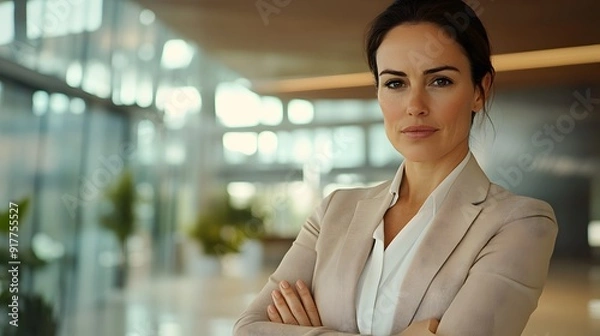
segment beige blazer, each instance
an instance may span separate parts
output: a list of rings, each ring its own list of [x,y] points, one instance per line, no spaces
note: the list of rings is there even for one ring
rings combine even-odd
[[[441,319],[436,336],[519,336],[536,306],[544,285],[557,233],[557,225],[552,208],[545,202],[512,194],[498,185],[491,184],[473,156],[457,178],[419,247],[400,289],[399,307],[381,313],[395,315],[393,335],[434,335],[427,331],[405,330],[413,322],[432,318]],[[235,325],[234,335],[280,336],[285,335],[354,335],[358,333],[355,307],[358,281],[373,244],[372,234],[389,206],[392,196],[389,191],[390,181],[374,187],[335,191],[324,200],[304,225],[294,243],[266,285]],[[271,303],[270,293],[282,279],[293,282],[301,279],[311,287],[324,327],[315,328],[269,323],[265,308]]]

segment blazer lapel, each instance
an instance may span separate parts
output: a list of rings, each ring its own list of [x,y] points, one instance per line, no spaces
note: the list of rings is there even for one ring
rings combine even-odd
[[[425,237],[417,250],[401,286],[399,301],[394,322],[394,330],[400,330],[406,328],[412,321],[425,293],[431,282],[439,270],[459,243],[481,210],[480,204],[486,197],[490,183],[488,179],[473,156],[454,182],[445,200],[426,233]]]
[[[358,281],[371,251],[373,242],[373,232],[382,219],[385,212],[389,207],[393,196],[389,191],[389,183],[387,183],[385,188],[374,197],[359,201],[355,209],[354,215],[349,226],[341,251],[336,270],[339,296],[335,299],[340,301],[339,305],[341,312],[338,316],[342,319],[339,323],[347,330],[356,330],[357,326],[355,317],[356,313],[355,301]]]

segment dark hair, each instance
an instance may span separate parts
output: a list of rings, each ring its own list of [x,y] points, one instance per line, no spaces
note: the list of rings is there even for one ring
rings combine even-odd
[[[484,26],[472,8],[460,0],[397,0],[374,19],[366,36],[366,54],[369,67],[375,78],[375,82],[378,86],[378,70],[376,60],[376,53],[387,33],[394,28],[403,24],[430,23],[436,24],[448,34],[461,46],[470,63],[472,80],[475,86],[479,88],[485,96],[485,92],[482,83],[484,76],[489,72],[493,83],[495,71],[491,62],[491,50],[489,40]]]

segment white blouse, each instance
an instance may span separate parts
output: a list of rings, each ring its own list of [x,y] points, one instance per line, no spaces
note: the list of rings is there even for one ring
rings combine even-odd
[[[470,151],[463,160],[436,188],[429,196],[417,213],[396,236],[384,250],[384,223],[383,218],[373,233],[374,244],[364,269],[358,282],[356,308],[358,327],[361,334],[380,336],[390,335],[392,330],[396,307],[400,304],[398,300],[401,285],[410,263],[428,227],[429,227],[455,179],[465,167],[471,155]],[[404,169],[404,162],[399,168],[390,187],[390,193],[394,194],[390,208],[396,203]]]

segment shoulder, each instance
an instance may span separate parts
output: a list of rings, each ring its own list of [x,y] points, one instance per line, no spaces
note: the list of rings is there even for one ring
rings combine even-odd
[[[326,199],[329,198],[337,202],[342,201],[366,199],[370,198],[374,198],[379,196],[388,191],[390,187],[391,182],[390,180],[378,183],[372,186],[365,187],[345,188],[336,189],[327,196]]]
[[[492,230],[497,233],[504,232],[518,232],[548,236],[555,236],[558,230],[558,226],[554,212],[552,208],[547,202],[530,197],[515,194],[496,184],[491,184],[488,195],[482,204],[482,211],[481,216],[486,226],[492,223],[496,223],[496,227]]]
[[[369,187],[346,188],[336,189],[323,199],[313,216],[314,221],[321,223],[331,220],[336,223],[349,222],[356,208],[361,201],[378,199],[385,200],[384,196],[389,195],[388,189],[392,181],[385,181]]]
[[[545,201],[530,197],[515,194],[498,185],[492,183],[489,190],[488,195],[483,203],[484,207],[497,211],[502,212],[508,221],[524,217],[530,217],[539,216],[546,217],[555,221],[555,215],[551,206]]]
[[[332,210],[342,208],[347,212],[348,208],[354,208],[359,202],[363,200],[379,198],[383,196],[389,195],[389,188],[392,181],[384,181],[372,186],[365,187],[343,188],[337,189],[330,193],[322,202],[320,206],[322,211],[326,212]]]

